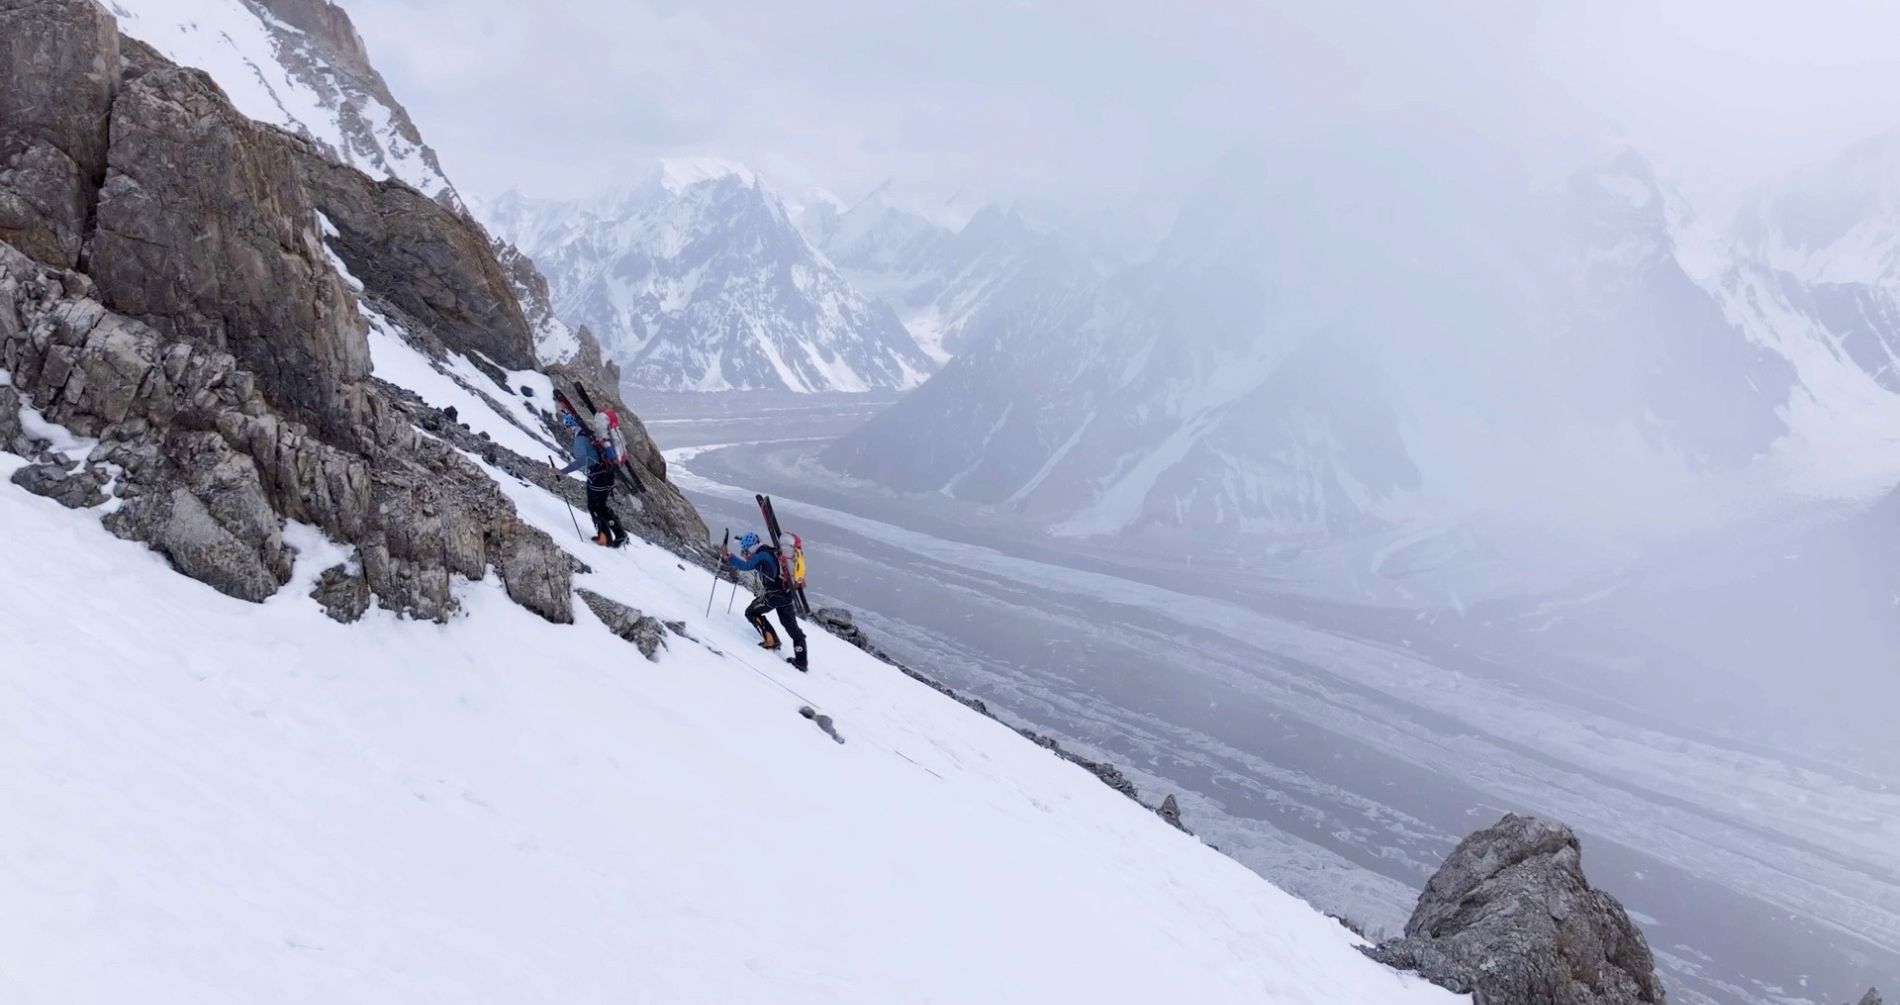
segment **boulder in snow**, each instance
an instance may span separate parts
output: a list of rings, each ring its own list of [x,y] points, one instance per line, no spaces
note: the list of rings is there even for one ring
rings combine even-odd
[[[1665,997],[1647,941],[1616,899],[1590,886],[1581,869],[1579,840],[1568,827],[1534,817],[1512,814],[1463,840],[1429,882],[1402,936],[1366,951],[1394,968],[1413,971],[1456,993],[1475,993],[1479,1005],[1660,1005]]]

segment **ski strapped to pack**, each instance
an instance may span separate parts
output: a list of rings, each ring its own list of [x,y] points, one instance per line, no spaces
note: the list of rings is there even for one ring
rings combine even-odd
[[[635,472],[617,413],[599,410],[583,385],[575,381],[573,387],[586,409],[586,414],[575,408],[573,402],[557,387],[553,390],[557,405],[573,416],[597,452],[613,464],[617,481],[624,483],[635,494],[644,493],[645,487]]]
[[[782,583],[796,595],[802,613],[810,616],[811,608],[805,592],[806,572],[802,541],[798,535],[783,533],[777,519],[770,497],[758,493],[755,497],[758,504],[777,559]]]

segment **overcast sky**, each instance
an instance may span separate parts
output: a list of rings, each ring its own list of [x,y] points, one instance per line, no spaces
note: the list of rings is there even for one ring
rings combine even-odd
[[[344,0],[386,76],[462,189],[488,196],[514,186],[532,194],[570,196],[611,187],[631,161],[671,155],[718,155],[748,162],[787,188],[826,186],[849,200],[889,177],[922,194],[944,195],[964,187],[987,196],[1053,199],[1084,210],[1178,189],[1231,146],[1392,123],[1494,145],[1537,166],[1565,165],[1614,138],[1638,145],[1691,188],[1722,193],[1900,123],[1900,7],[1875,0],[1616,0],[1536,4],[1514,0],[1162,3],[1146,0],[848,0],[803,4],[771,0],[539,0]]]

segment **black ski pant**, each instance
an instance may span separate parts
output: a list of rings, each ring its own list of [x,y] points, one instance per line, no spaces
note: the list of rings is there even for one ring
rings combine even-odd
[[[626,539],[627,533],[618,517],[612,510],[609,504],[613,490],[613,484],[610,479],[603,487],[596,478],[590,478],[587,489],[587,505],[598,535],[606,536],[609,543],[617,545]],[[613,477],[609,471],[608,478]]]
[[[795,660],[803,662],[806,652],[806,638],[798,622],[796,597],[790,590],[771,590],[761,595],[748,606],[745,612],[747,618],[760,632],[767,642],[775,641],[775,634],[766,618],[768,612],[776,610],[780,621],[793,644]]]

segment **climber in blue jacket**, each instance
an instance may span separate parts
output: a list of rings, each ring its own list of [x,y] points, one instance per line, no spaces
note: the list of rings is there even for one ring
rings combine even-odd
[[[605,546],[617,548],[625,544],[629,536],[617,515],[610,509],[609,502],[615,485],[616,469],[612,458],[596,445],[594,437],[575,416],[563,409],[561,416],[562,424],[574,435],[570,450],[574,459],[556,473],[563,475],[586,469],[587,485],[586,494],[588,510],[598,531],[594,542]]]
[[[747,532],[739,538],[739,555],[726,555],[726,561],[732,568],[742,571],[756,571],[760,576],[763,593],[746,608],[745,615],[762,636],[761,647],[770,651],[780,651],[781,644],[776,633],[766,618],[767,612],[776,610],[780,621],[793,642],[793,655],[788,661],[801,672],[808,671],[806,638],[797,621],[797,601],[794,591],[784,577],[778,557],[770,547],[761,547],[761,540],[756,533]]]

